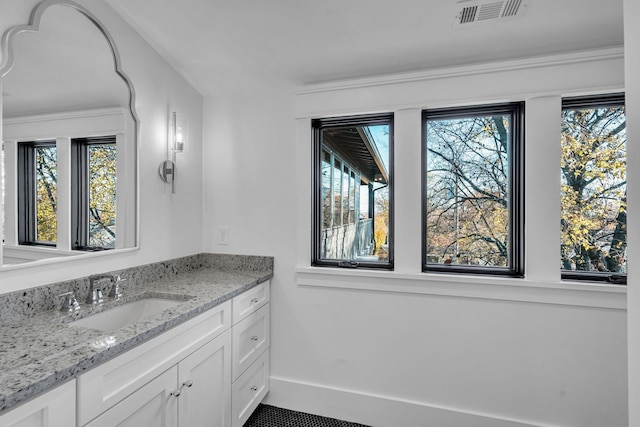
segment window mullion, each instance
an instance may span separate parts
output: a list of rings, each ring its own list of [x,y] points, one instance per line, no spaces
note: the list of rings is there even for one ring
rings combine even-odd
[[[71,199],[71,164],[72,160],[71,149],[71,138],[61,137],[56,139],[57,158],[58,166],[57,173],[58,181],[58,187],[57,191],[58,197],[57,222],[57,248],[63,250],[72,250],[71,214],[72,210]]]
[[[525,158],[525,224],[526,250],[525,275],[529,280],[543,282],[558,282],[560,278],[559,264],[560,254],[560,177],[554,172],[560,170],[560,161],[561,153],[559,141],[561,100],[558,95],[528,99],[525,129],[528,149]]]
[[[394,194],[396,207],[401,205],[402,209],[396,209],[394,213],[395,257],[394,262],[398,271],[410,273],[420,273],[422,264],[421,257],[421,247],[422,241],[420,232],[421,228],[421,201],[420,194],[422,193],[421,176],[421,114],[421,109],[405,109],[395,113],[394,125],[395,133],[395,138],[398,142],[395,147],[394,153],[396,164],[403,166],[395,169],[394,179],[396,184]]]

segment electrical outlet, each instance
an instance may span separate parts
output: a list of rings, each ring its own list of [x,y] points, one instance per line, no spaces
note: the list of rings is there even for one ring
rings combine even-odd
[[[227,226],[219,226],[218,229],[218,244],[221,245],[228,245],[229,235],[229,227]]]

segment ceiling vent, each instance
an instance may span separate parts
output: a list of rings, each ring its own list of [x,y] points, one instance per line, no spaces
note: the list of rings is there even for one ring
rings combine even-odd
[[[456,5],[456,14],[454,23],[454,27],[465,27],[475,24],[491,22],[497,20],[509,20],[523,15],[528,5],[529,0],[465,0],[459,1]]]

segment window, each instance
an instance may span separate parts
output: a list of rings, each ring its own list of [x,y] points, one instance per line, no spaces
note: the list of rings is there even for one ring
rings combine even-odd
[[[566,279],[605,280],[615,283],[626,283],[627,262],[626,251],[627,216],[626,205],[626,123],[623,94],[588,98],[570,98],[563,100],[561,146],[561,261],[562,277]]]
[[[423,114],[423,271],[492,274],[523,277],[523,251],[522,244],[523,222],[523,124],[524,102],[466,108],[427,110]]]
[[[115,135],[104,137],[80,138],[71,140],[72,155],[71,162],[71,209],[72,249],[83,250],[98,250],[114,248],[116,232],[116,146]],[[23,142],[18,143],[18,204],[19,208],[18,223],[18,244],[29,245],[55,246],[58,240],[57,217],[58,164],[56,141],[47,141]]]
[[[18,185],[21,190],[18,195],[19,216],[18,233],[19,244],[55,245],[57,238],[57,154],[55,141],[37,141],[35,142],[21,142],[18,147],[18,162],[22,172],[18,177]]]
[[[74,249],[87,250],[115,248],[116,226],[116,145],[114,136],[72,139],[72,240]]]
[[[393,265],[393,193],[392,186],[393,114],[321,119],[314,120],[312,124],[314,132],[314,174],[313,235],[312,264],[318,266],[362,267],[391,269]]]

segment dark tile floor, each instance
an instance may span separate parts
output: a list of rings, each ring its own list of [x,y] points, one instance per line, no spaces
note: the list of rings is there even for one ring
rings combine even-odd
[[[363,425],[314,415],[275,407],[273,406],[260,404],[253,414],[244,425],[244,427],[368,427]]]

